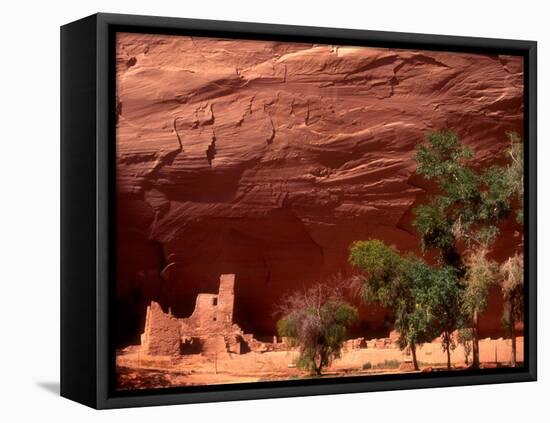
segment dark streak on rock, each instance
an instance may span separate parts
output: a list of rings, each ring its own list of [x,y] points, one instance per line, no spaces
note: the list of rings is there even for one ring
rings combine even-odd
[[[128,69],[134,66],[137,62],[137,61],[136,57],[132,57],[128,59],[126,63],[127,69]]]
[[[216,137],[214,131],[212,135],[212,140],[208,147],[206,151],[206,157],[210,166],[212,166],[212,162],[215,157],[216,153]]]
[[[266,139],[266,141],[268,145],[271,145],[275,137],[276,131],[272,120],[270,116],[268,116],[271,127],[271,132],[270,136]]]

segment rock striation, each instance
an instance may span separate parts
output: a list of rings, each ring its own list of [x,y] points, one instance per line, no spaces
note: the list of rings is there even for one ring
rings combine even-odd
[[[234,320],[245,332],[268,336],[275,334],[274,306],[284,293],[322,278],[351,274],[346,259],[350,243],[357,239],[380,238],[405,251],[418,251],[418,238],[412,225],[412,209],[435,191],[432,186],[415,176],[415,145],[431,130],[453,129],[475,152],[479,166],[498,163],[507,144],[506,131],[523,132],[523,59],[519,57],[429,51],[122,33],[117,35],[117,89],[117,304],[120,344],[135,342],[145,323],[145,308],[153,299],[178,316],[190,315],[198,292],[215,292],[219,274],[238,274]],[[363,306],[356,336],[383,337],[391,330],[383,309]],[[501,260],[521,246],[521,229],[513,222],[506,222],[494,255]],[[499,294],[494,292],[481,329],[489,334],[501,330]]]

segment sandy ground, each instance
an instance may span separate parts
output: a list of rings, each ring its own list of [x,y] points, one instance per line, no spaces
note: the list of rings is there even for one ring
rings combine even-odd
[[[201,354],[189,355],[178,357],[154,357],[141,355],[138,346],[126,348],[117,354],[117,371],[118,389],[141,389],[165,387],[287,380],[311,377],[308,373],[298,369],[293,364],[298,355],[297,351],[259,352],[250,352],[242,355],[227,353],[206,356]],[[397,348],[363,348],[343,352],[341,357],[333,362],[331,366],[323,371],[323,377],[335,377],[365,375],[413,371],[410,362],[410,358]],[[512,341],[503,339],[486,339],[480,341],[480,359],[482,367],[508,366],[510,362]],[[422,371],[431,371],[446,368],[446,355],[437,341],[423,345],[416,354]],[[453,370],[466,369],[463,349],[459,345],[451,354]],[[523,362],[523,337],[518,337],[517,342],[517,362]]]

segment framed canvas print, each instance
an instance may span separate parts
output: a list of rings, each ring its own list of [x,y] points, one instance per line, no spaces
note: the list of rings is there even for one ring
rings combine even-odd
[[[105,14],[97,14],[61,27],[61,172],[61,395],[96,408],[104,408],[526,381],[536,381],[536,42]]]

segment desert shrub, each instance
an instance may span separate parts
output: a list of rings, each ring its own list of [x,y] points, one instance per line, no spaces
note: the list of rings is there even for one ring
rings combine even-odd
[[[342,346],[347,337],[347,329],[358,317],[357,309],[346,302],[337,288],[319,283],[309,289],[296,292],[284,299],[280,309],[283,316],[277,323],[278,335],[287,337],[291,345],[299,347],[299,354],[296,364],[299,368],[306,370],[313,374],[320,375],[323,367],[329,366],[334,359],[340,357]]]
[[[384,362],[376,364],[374,367],[378,369],[395,369],[400,367],[401,363],[399,360],[391,359],[393,360],[384,360]]]

